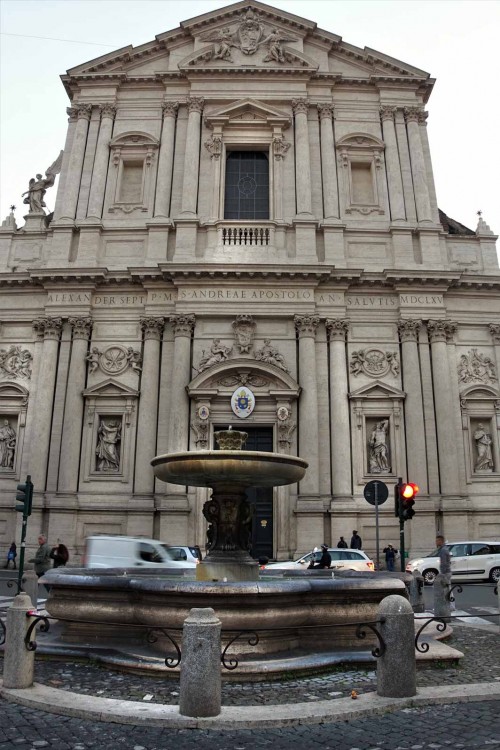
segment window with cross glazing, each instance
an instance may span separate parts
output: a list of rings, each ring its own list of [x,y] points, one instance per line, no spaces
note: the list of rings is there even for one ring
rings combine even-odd
[[[239,151],[230,152],[226,161],[225,201],[224,219],[259,220],[269,219],[269,167],[268,154],[263,152]]]

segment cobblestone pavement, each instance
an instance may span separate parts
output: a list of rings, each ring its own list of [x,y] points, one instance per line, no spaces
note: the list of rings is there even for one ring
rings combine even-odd
[[[267,747],[277,750],[287,750],[297,743],[302,750],[313,748],[343,750],[442,750],[453,748],[493,750],[500,747],[500,714],[498,701],[488,701],[404,709],[384,715],[326,724],[263,729],[233,730],[209,730],[150,728],[126,726],[58,716],[0,701],[0,750],[55,748],[59,750],[117,750],[192,750],[193,743],[200,743],[201,750],[250,750]],[[156,703],[178,704],[178,680],[118,673],[94,664],[36,660],[36,681],[59,689],[125,700],[150,700]],[[375,670],[350,670],[346,672],[338,670],[319,676],[284,681],[246,684],[223,683],[223,705],[256,705],[315,701],[348,696],[353,688],[361,695],[375,690]],[[418,687],[500,681],[500,639],[496,633],[454,623],[454,635],[446,642],[466,654],[459,666],[436,664],[417,669]]]

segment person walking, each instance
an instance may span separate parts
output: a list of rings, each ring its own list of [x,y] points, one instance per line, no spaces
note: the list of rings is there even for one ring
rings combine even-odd
[[[350,548],[353,549],[357,549],[361,550],[362,548],[362,540],[357,531],[358,530],[353,530],[351,539],[350,544]]]
[[[50,553],[50,558],[54,560],[53,567],[56,568],[65,566],[69,558],[69,554],[67,548],[64,544],[60,543],[57,546],[53,547]]]
[[[13,569],[17,569],[16,568],[17,547],[14,541],[11,544],[9,549],[7,553],[7,559],[4,568],[8,569],[12,560],[13,565]]]
[[[38,542],[39,546],[34,558],[30,558],[29,562],[33,562],[36,575],[39,577],[43,576],[46,571],[50,569],[51,565],[51,558],[50,556],[51,550],[47,542],[46,536],[43,534],[38,535]]]
[[[390,544],[382,550],[385,553],[386,565],[388,571],[394,571],[395,567],[395,561],[397,550]]]
[[[338,542],[337,543],[337,548],[347,548],[348,546],[343,536],[340,536],[340,538]]]

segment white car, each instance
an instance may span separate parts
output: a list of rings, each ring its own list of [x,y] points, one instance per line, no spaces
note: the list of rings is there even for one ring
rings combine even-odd
[[[452,581],[460,582],[489,580],[495,583],[500,582],[500,541],[466,541],[444,544],[450,550],[451,564],[451,573]],[[431,585],[440,571],[439,558],[436,550],[427,556],[409,561],[406,566],[406,571],[412,573],[416,571],[421,573],[426,584]]]
[[[332,560],[330,569],[335,570],[339,570],[374,571],[374,563],[363,551],[359,550],[340,548],[329,548],[328,551]],[[263,567],[268,570],[307,569],[312,561],[317,562],[321,559],[322,550],[314,550],[294,561],[288,561],[269,563]]]

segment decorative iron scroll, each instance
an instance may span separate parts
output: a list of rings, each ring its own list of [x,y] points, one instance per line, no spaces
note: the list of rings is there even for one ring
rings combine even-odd
[[[36,641],[31,639],[32,633],[40,622],[40,631],[45,633],[49,631],[50,627],[49,619],[47,616],[39,615],[30,610],[26,614],[27,617],[34,617],[33,621],[31,622],[24,639],[25,645],[28,651],[34,651],[37,649],[37,645]]]
[[[428,642],[424,642],[419,645],[418,641],[420,636],[423,631],[431,622],[437,622],[436,628],[439,633],[443,633],[446,629],[447,625],[445,620],[441,618],[432,617],[427,619],[417,632],[415,636],[415,649],[420,653],[427,653],[430,647]]]
[[[450,587],[446,594],[445,598],[450,602],[455,602],[455,598],[452,594],[453,590],[457,590],[458,594],[463,592],[463,590],[461,586],[457,584]]]
[[[227,652],[230,646],[238,639],[242,636],[246,638],[249,646],[256,646],[259,642],[258,634],[254,631],[239,631],[226,645],[221,654],[221,662],[224,668],[230,671],[234,670],[238,667],[239,663],[238,659],[235,656],[231,657],[226,661]]]
[[[379,646],[375,647],[370,653],[376,658],[380,658],[385,653],[386,649],[386,644],[380,633],[375,626],[375,625],[379,623],[361,623],[357,625],[356,632],[356,637],[360,639],[364,639],[367,635],[365,629],[368,628],[376,635],[379,642]]]
[[[4,645],[6,638],[6,627],[4,622],[0,618],[0,645]]]
[[[22,592],[22,588],[20,583],[19,583],[18,579],[8,579],[7,583],[7,587],[12,588],[15,584],[17,587],[17,594],[19,594]]]
[[[146,638],[147,642],[152,644],[158,641],[158,634],[162,634],[164,636],[171,642],[175,649],[176,653],[175,657],[166,656],[164,661],[166,666],[169,668],[175,668],[181,663],[181,651],[177,643],[165,629],[161,628],[148,629]]]

